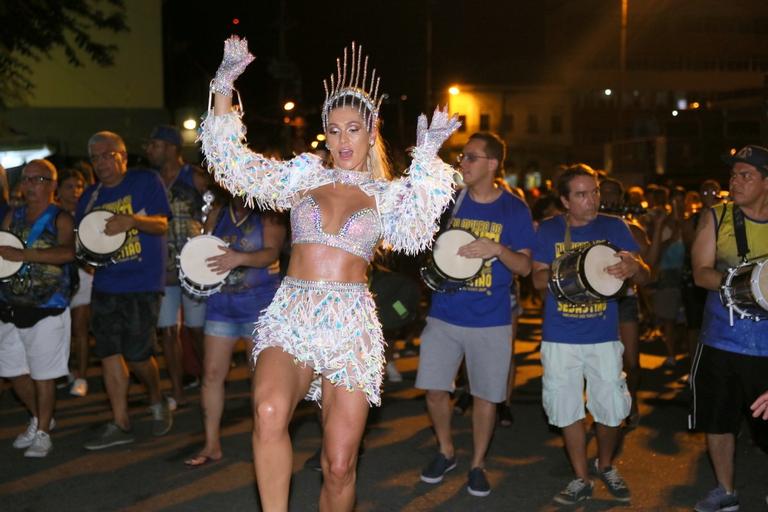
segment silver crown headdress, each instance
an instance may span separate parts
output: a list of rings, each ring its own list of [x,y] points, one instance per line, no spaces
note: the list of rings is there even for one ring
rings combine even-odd
[[[352,41],[351,48],[351,58],[348,65],[348,58],[347,47],[344,48],[343,60],[336,58],[337,70],[336,75],[330,74],[330,89],[328,80],[322,80],[326,94],[321,116],[324,130],[327,130],[329,112],[334,108],[348,106],[357,106],[359,112],[364,119],[369,132],[375,127],[378,119],[380,106],[387,94],[378,95],[380,77],[376,77],[376,68],[372,70],[370,81],[368,83],[368,56],[366,55],[363,62],[363,49]]]

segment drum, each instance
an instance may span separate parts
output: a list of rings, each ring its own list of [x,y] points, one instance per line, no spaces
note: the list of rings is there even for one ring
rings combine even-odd
[[[476,240],[476,236],[467,230],[455,228],[444,231],[438,236],[434,243],[430,264],[420,270],[421,276],[426,285],[435,292],[449,292],[456,291],[467,285],[479,275],[485,261],[481,258],[466,258],[457,254],[459,248]]]
[[[211,235],[200,235],[188,240],[177,257],[178,261],[179,279],[182,289],[194,297],[207,297],[219,292],[230,272],[218,274],[209,269],[206,260],[210,257],[224,254],[220,247],[229,245],[218,237]]]
[[[609,243],[599,242],[566,253],[557,258],[552,264],[549,288],[558,300],[565,301],[575,304],[586,304],[604,301],[615,298],[623,291],[626,282],[607,273],[605,268],[619,262],[618,248]]]
[[[123,232],[112,235],[105,234],[105,224],[115,213],[105,210],[93,210],[84,216],[76,229],[76,258],[80,261],[94,267],[104,267],[114,262],[114,258],[121,250],[127,239],[127,233]]]
[[[720,290],[721,302],[731,311],[731,325],[733,325],[733,313],[738,314],[742,319],[747,318],[757,321],[768,318],[768,257],[755,261],[744,263],[736,267],[729,269],[723,280]]]
[[[8,281],[19,272],[24,264],[24,262],[16,262],[6,260],[0,257],[0,281]],[[0,246],[7,246],[19,249],[24,249],[24,244],[22,240],[12,233],[7,231],[0,231]]]

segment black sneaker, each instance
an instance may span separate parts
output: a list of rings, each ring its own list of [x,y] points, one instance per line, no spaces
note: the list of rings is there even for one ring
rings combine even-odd
[[[467,491],[472,495],[478,497],[485,497],[489,495],[491,491],[491,489],[483,468],[477,467],[471,470],[468,474],[468,480]]]
[[[438,453],[429,464],[422,472],[420,476],[421,481],[431,484],[436,484],[442,481],[446,473],[456,468],[456,458],[447,459],[442,453]]]
[[[625,502],[629,502],[631,498],[630,490],[616,468],[612,466],[610,466],[602,470],[598,469],[598,459],[594,459],[594,469],[596,474],[601,478],[607,489],[618,501]]]
[[[590,499],[592,495],[594,484],[590,481],[586,481],[580,478],[570,481],[566,488],[565,488],[552,499],[556,502],[565,505],[572,505],[587,499]]]

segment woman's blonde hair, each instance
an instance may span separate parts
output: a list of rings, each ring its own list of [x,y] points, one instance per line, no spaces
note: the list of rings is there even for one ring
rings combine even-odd
[[[387,153],[386,144],[377,127],[374,143],[369,149],[367,159],[367,168],[371,173],[373,178],[379,180],[392,180],[392,174],[391,169],[392,165]]]

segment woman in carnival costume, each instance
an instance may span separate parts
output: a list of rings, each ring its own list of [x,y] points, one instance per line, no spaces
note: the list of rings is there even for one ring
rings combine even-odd
[[[392,180],[377,124],[382,99],[375,68],[368,76],[368,60],[355,45],[337,61],[336,71],[325,84],[326,97],[321,113],[333,167],[326,167],[320,158],[306,152],[286,161],[268,158],[247,149],[241,109],[232,109],[233,82],[254,58],[249,52],[246,40],[233,36],[224,43],[224,57],[211,86],[215,106],[202,123],[200,139],[209,168],[218,182],[235,195],[272,210],[291,209],[292,252],[287,274],[269,307],[256,324],[253,355],[255,362],[253,394],[254,419],[253,446],[255,470],[263,510],[287,510],[292,466],[292,450],[288,427],[295,409],[303,397],[319,401],[322,395],[323,409],[322,487],[319,510],[351,510],[354,505],[357,455],[370,405],[379,405],[384,359],[384,342],[375,306],[366,283],[366,270],[379,243],[411,255],[430,247],[441,214],[451,200],[454,170],[436,155],[442,144],[460,125],[457,118],[437,108],[430,126],[423,115],[418,119],[417,141],[411,166],[402,178]],[[320,385],[309,386],[319,375]]]

